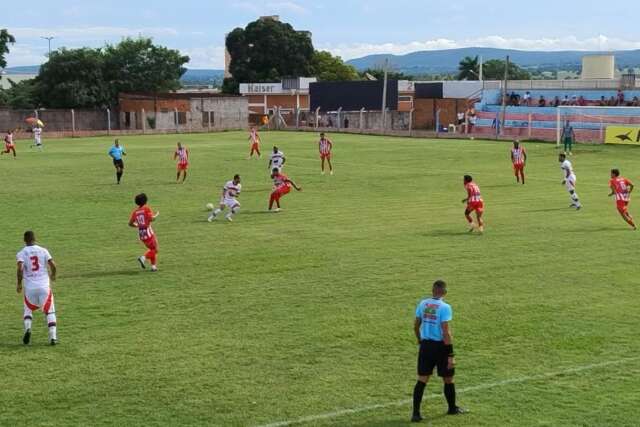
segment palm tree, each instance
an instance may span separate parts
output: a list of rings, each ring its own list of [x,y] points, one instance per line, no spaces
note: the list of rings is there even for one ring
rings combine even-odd
[[[458,69],[459,71],[457,78],[459,80],[479,80],[479,59],[477,55],[473,58],[468,56],[460,61]]]

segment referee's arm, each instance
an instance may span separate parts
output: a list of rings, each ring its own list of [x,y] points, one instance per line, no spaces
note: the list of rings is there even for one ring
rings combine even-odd
[[[417,317],[415,318],[414,327],[414,331],[417,341],[418,344],[420,344],[421,340],[420,328],[422,323],[421,318]]]
[[[449,326],[449,322],[442,322],[441,324],[443,335],[443,339],[445,346],[452,346],[453,342],[451,332]],[[455,359],[453,354],[449,354],[448,359],[448,369],[450,370],[455,367]]]

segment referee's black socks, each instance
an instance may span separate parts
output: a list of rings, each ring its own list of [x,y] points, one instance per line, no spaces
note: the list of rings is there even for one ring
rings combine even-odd
[[[413,397],[413,415],[415,416],[420,415],[420,408],[423,397],[424,391],[427,384],[418,380],[414,388]]]
[[[117,182],[120,183],[121,179],[121,178],[123,174],[122,172],[117,172],[116,174],[117,178]]]
[[[449,411],[453,411],[456,410],[456,397],[455,386],[454,382],[449,384],[445,383],[444,386],[444,394],[448,404],[449,410]]]

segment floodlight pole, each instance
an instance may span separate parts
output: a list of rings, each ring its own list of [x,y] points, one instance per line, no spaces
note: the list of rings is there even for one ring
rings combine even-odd
[[[510,57],[507,55],[505,63],[504,80],[503,84],[502,103],[502,128],[501,130],[504,135],[506,123],[506,110],[507,106],[506,101],[508,90],[507,86],[509,74],[508,73],[510,62]]]
[[[48,42],[48,54],[49,58],[51,54],[51,40],[52,40],[56,37],[51,36],[45,37],[44,36],[40,38],[47,40]]]
[[[389,62],[388,57],[385,61],[384,75],[383,84],[383,88],[382,111],[382,125],[384,131],[386,128],[386,110],[387,94],[388,72],[388,68]]]

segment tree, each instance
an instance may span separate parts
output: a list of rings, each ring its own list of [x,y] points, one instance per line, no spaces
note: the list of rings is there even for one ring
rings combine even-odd
[[[479,80],[479,59],[477,55],[474,58],[467,56],[460,61],[458,68],[459,72],[457,76],[457,80]]]
[[[504,80],[506,62],[505,60],[493,59],[495,60],[490,60],[484,63],[483,68],[483,78],[487,80]],[[511,62],[509,63],[508,78],[510,80],[531,80],[531,75],[528,71],[523,69],[515,63]]]
[[[107,45],[103,51],[104,55],[103,74],[111,90],[111,99],[115,100],[119,92],[161,92],[180,89],[180,79],[186,71],[185,64],[189,62],[189,57],[181,55],[179,51],[156,45],[148,38],[140,38],[136,39],[126,38],[116,45]]]
[[[5,56],[9,53],[9,44],[13,44],[16,40],[12,35],[8,33],[7,29],[0,29],[0,69],[6,68],[7,64]]]
[[[10,84],[10,88],[0,91],[0,105],[5,105],[15,109],[34,109],[40,107],[39,94],[39,84],[36,79],[23,80],[17,83],[13,82],[10,76],[8,78]]]
[[[250,23],[244,29],[236,28],[227,36],[226,46],[231,58],[229,70],[232,75],[232,79],[225,79],[223,90],[229,92],[237,89],[238,84],[242,82],[264,82],[277,81],[284,77],[294,77],[309,76],[313,70],[311,62],[314,55],[314,50],[309,33],[296,31],[291,25],[271,19],[261,19]]]
[[[104,63],[103,53],[101,49],[82,48],[78,49],[68,49],[64,48],[51,53],[48,61],[41,66],[37,79],[40,85],[40,96],[45,106],[53,108],[83,108],[109,105],[112,99],[110,95],[111,91],[103,73]]]
[[[108,45],[103,48],[62,49],[54,52],[50,55],[49,61],[42,66],[37,80],[39,84],[39,97],[45,106],[55,108],[84,108],[112,106],[118,102],[118,93],[123,92],[159,92],[177,89],[180,85],[179,79],[186,70],[183,65],[189,61],[189,57],[181,55],[178,51],[154,45],[149,38],[132,39],[128,38],[116,45]]]
[[[357,70],[352,66],[344,63],[340,57],[331,55],[331,53],[326,51],[315,51],[311,63],[312,75],[318,78],[319,81],[345,81],[358,80],[359,76]]]
[[[367,79],[367,74],[372,76],[378,80],[384,80],[384,69],[380,68],[370,68],[361,72],[360,74],[363,79]],[[387,78],[390,80],[413,80],[414,78],[413,76],[404,74],[404,73],[396,71],[387,71]]]

